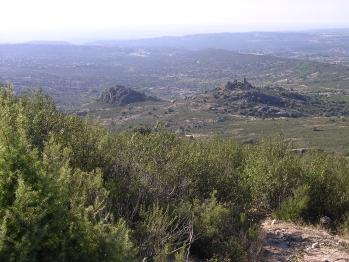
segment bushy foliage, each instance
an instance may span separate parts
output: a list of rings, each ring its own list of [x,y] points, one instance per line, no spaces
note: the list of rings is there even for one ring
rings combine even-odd
[[[240,261],[248,257],[249,244],[255,239],[260,218],[271,214],[282,219],[315,222],[325,215],[333,219],[336,226],[346,227],[348,223],[349,197],[349,161],[343,158],[322,153],[310,153],[299,155],[291,151],[291,146],[281,140],[266,140],[258,145],[242,145],[230,139],[211,138],[206,140],[195,140],[179,137],[158,128],[148,132],[137,131],[113,134],[92,121],[59,112],[50,98],[40,93],[19,97],[12,94],[11,88],[3,88],[0,93],[0,260],[5,261],[90,261],[186,261],[190,258],[215,261]]]
[[[54,122],[49,129],[37,134],[29,123],[30,119],[26,116],[32,112],[23,105],[23,100],[12,96],[9,90],[4,90],[0,97],[1,106],[0,111],[0,187],[1,192],[0,203],[0,257],[2,261],[123,261],[133,259],[134,250],[129,237],[129,230],[123,220],[115,221],[106,210],[106,203],[108,194],[103,185],[102,174],[98,169],[89,172],[85,172],[77,168],[71,168],[70,161],[72,156],[70,148],[57,144],[54,138],[50,133],[54,124],[59,124],[54,117]],[[46,101],[48,110],[52,109],[51,101]],[[43,119],[34,118],[35,126],[37,121],[42,123]],[[59,115],[58,111],[54,111],[55,116]],[[47,118],[46,114],[42,114],[42,118]]]
[[[328,216],[333,219],[338,223],[342,222],[345,218],[345,214],[349,209],[349,160],[336,156],[332,156],[321,153],[311,155],[302,159],[302,165],[306,173],[305,179],[304,183],[309,187],[308,193],[309,199],[308,207],[305,211],[304,217],[312,221],[316,221],[321,216]]]
[[[290,153],[288,145],[280,140],[279,141],[275,141],[266,140],[260,145],[251,150],[248,156],[244,170],[244,174],[251,190],[251,193],[255,203],[259,207],[271,210],[278,208],[283,201],[291,196],[294,189],[299,186],[304,175],[301,167],[299,163],[299,156],[295,154]]]

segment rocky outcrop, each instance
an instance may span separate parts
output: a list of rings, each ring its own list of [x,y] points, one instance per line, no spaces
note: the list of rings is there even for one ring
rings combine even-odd
[[[263,117],[298,117],[310,115],[316,115],[338,113],[338,110],[331,110],[331,106],[323,101],[315,98],[279,87],[269,88],[271,87],[255,87],[244,78],[243,82],[238,81],[228,82],[224,85],[207,92],[194,98],[196,105],[205,104],[208,109],[220,113],[230,113],[248,116]]]
[[[117,85],[117,86],[105,89],[102,93],[99,99],[99,103],[100,102],[108,104],[121,106],[133,103],[140,102],[150,101],[154,101],[159,100],[153,97],[149,96],[148,96],[142,93],[126,87],[119,85]]]
[[[224,86],[225,89],[233,90],[240,89],[254,89],[254,87],[248,82],[246,78],[245,77],[243,82],[239,82],[238,80],[234,80],[233,82],[228,81]]]

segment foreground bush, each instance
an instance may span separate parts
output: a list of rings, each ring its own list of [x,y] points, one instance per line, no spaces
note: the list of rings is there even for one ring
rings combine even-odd
[[[134,261],[146,260],[151,261],[185,261],[190,258],[221,261],[240,261],[248,257],[249,246],[255,240],[259,220],[265,216],[270,215],[289,220],[302,220],[315,223],[324,215],[329,216],[338,228],[347,228],[349,204],[349,160],[320,153],[294,154],[289,145],[280,140],[266,140],[255,146],[242,145],[230,139],[192,140],[180,137],[162,130],[113,134],[93,122],[60,113],[50,98],[40,93],[21,97],[14,96],[10,88],[0,90],[0,260],[5,261]]]
[[[27,108],[22,104],[22,100],[13,97],[8,90],[4,90],[0,99],[0,217],[0,261],[126,261],[133,260],[134,249],[129,238],[129,231],[123,220],[115,221],[106,210],[106,203],[108,194],[103,185],[102,174],[98,169],[90,172],[84,172],[77,168],[72,170],[69,163],[72,155],[70,148],[64,148],[55,142],[46,129],[41,133],[36,133],[28,123],[27,115],[31,114],[31,108]],[[45,108],[39,106],[32,109],[44,112]],[[52,104],[48,103],[48,110],[52,110]],[[43,119],[48,116],[42,113]],[[46,138],[45,140],[38,139],[39,137]],[[46,123],[51,124],[48,118]],[[59,115],[56,111],[55,118]]]

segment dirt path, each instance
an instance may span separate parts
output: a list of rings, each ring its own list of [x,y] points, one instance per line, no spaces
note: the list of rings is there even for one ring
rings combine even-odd
[[[340,238],[340,237],[329,234],[327,231],[313,227],[295,225],[295,224],[267,219],[262,225],[262,247],[257,261],[289,261],[330,262],[349,262],[349,239]]]

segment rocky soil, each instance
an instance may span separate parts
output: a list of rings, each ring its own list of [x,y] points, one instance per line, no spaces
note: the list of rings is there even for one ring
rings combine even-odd
[[[260,247],[256,261],[269,261],[273,262],[280,261],[289,261],[330,262],[345,262],[349,261],[349,240],[332,234],[323,229],[307,226],[302,226],[291,223],[284,222],[268,219],[262,224],[261,239]]]

